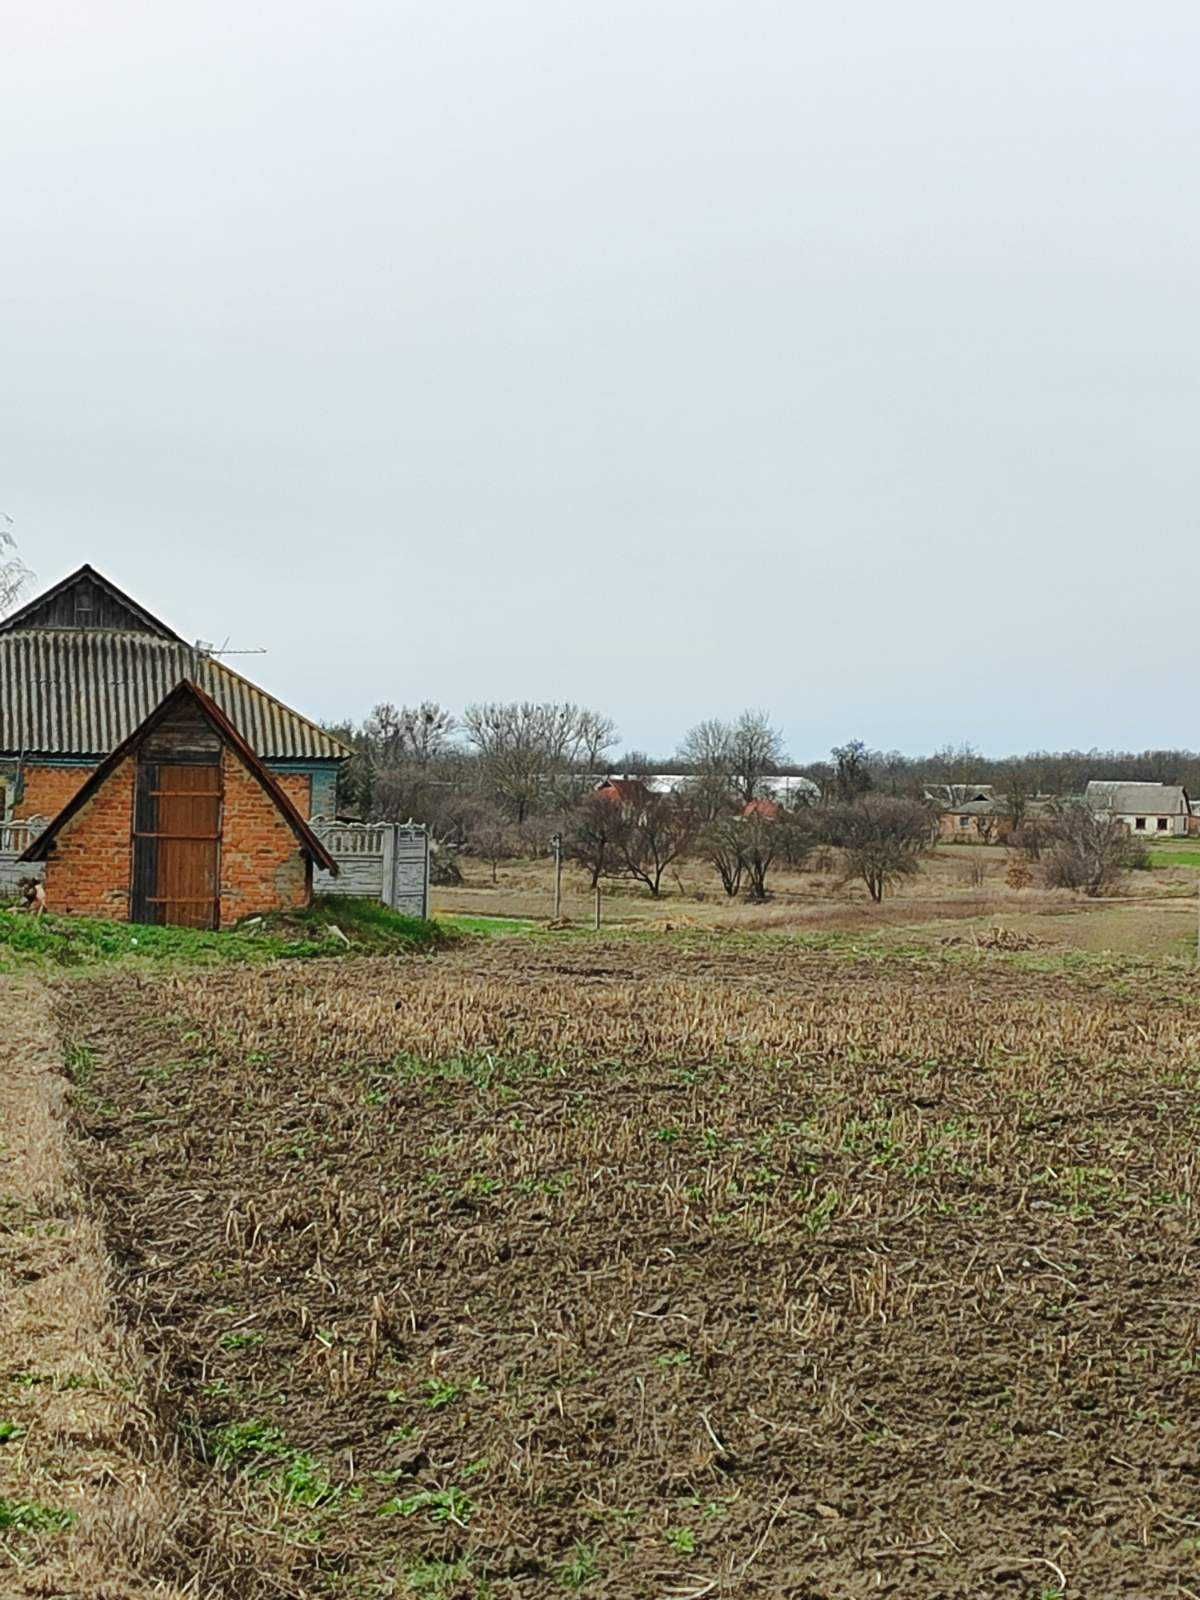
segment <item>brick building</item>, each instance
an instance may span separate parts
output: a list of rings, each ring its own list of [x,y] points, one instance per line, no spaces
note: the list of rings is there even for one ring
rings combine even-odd
[[[311,902],[314,865],[334,874],[338,868],[283,788],[217,704],[198,686],[186,681],[175,687],[151,714],[92,770],[21,860],[44,863],[47,906],[52,912],[204,928],[226,928],[252,914],[302,908]]]
[[[335,815],[337,774],[350,752],[337,740],[230,669],[203,648],[191,645],[93,568],[86,565],[0,623],[0,822],[56,816],[108,755],[140,725],[182,680],[193,682],[213,701],[305,818]]]

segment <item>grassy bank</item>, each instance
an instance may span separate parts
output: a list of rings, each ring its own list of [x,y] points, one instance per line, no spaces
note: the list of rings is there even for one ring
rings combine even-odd
[[[38,920],[17,911],[0,912],[0,973],[34,966],[83,967],[115,962],[170,963],[201,965],[334,956],[341,954],[370,955],[404,954],[433,949],[454,935],[433,922],[402,916],[375,902],[328,896],[304,911],[255,918],[229,931],[213,932],[174,927],[156,927],[86,918],[46,916]]]

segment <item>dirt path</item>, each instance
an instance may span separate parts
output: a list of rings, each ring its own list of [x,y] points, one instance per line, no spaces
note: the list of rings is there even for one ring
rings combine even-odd
[[[140,1357],[115,1324],[104,1245],[97,1226],[87,1215],[65,1145],[66,1086],[46,988],[33,979],[0,979],[0,1014],[4,1022],[5,1057],[0,1106],[0,1597],[59,1597],[63,1600],[166,1600],[180,1592],[142,1575],[163,1566],[179,1501],[169,1468],[156,1458],[152,1420],[141,1400]]]

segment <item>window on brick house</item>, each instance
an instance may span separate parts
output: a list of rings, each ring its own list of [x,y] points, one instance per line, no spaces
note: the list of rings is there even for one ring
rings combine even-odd
[[[961,829],[966,829],[970,828],[972,820],[970,816],[963,815],[958,818],[958,824]]]
[[[1164,817],[1159,817],[1157,820],[1157,831],[1167,831],[1169,825],[1168,818]]]
[[[1140,831],[1144,831],[1146,827],[1146,819],[1143,817],[1137,817],[1134,824],[1136,830]]]

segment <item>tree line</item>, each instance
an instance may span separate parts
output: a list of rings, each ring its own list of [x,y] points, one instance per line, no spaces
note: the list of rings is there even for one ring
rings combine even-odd
[[[632,882],[658,897],[669,873],[685,858],[705,860],[726,895],[764,900],[772,871],[828,861],[833,850],[847,878],[859,879],[877,902],[891,885],[916,872],[933,842],[935,810],[925,795],[933,785],[980,782],[1005,795],[1002,808],[1012,842],[1041,867],[1046,880],[1098,893],[1135,859],[1123,833],[1108,829],[1103,840],[1074,807],[1039,816],[1029,809],[1035,797],[1079,793],[1091,776],[1186,782],[1191,770],[1200,793],[1200,758],[1186,752],[1032,754],[994,762],[965,744],[919,758],[870,750],[861,739],[835,746],[826,762],[791,763],[782,735],[764,711],[750,708],[731,720],[707,719],[690,728],[672,755],[656,760],[636,750],[617,753],[617,727],[605,714],[570,702],[479,702],[456,714],[435,701],[414,706],[379,703],[362,723],[329,726],[353,751],[342,780],[341,808],[368,819],[424,822],[437,842],[442,871],[453,878],[455,854],[467,851],[496,867],[507,858],[545,853],[553,838],[596,887],[606,878]],[[659,792],[646,779],[667,771],[682,780],[668,793]],[[778,779],[807,778],[780,799]],[[618,782],[598,789],[601,774],[617,776]]]
[[[856,738],[834,748],[826,760],[798,764],[790,759],[781,734],[764,711],[751,709],[730,720],[706,719],[687,732],[674,752],[656,757],[639,750],[618,751],[617,729],[609,716],[569,702],[476,703],[458,715],[432,700],[413,707],[379,703],[363,721],[327,725],[354,752],[344,776],[340,802],[365,817],[424,820],[448,835],[463,831],[482,805],[516,826],[560,812],[565,801],[578,800],[586,779],[605,773],[631,778],[666,772],[692,777],[694,796],[710,814],[731,793],[746,803],[765,796],[774,778],[803,778],[815,784],[825,802],[852,802],[867,794],[919,800],[935,785],[976,783],[989,785],[1019,808],[1036,797],[1062,798],[1081,793],[1092,778],[1181,784],[1200,797],[1200,753],[1186,750],[1036,752],[1002,758],[987,757],[968,744],[948,745],[924,757],[874,750]]]

